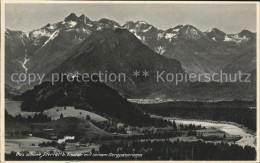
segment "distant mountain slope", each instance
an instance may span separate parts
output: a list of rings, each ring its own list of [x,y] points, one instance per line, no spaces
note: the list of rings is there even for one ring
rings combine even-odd
[[[247,30],[242,30],[240,33],[236,34],[227,34],[220,30],[216,28],[213,28],[213,29],[206,31],[205,34],[212,39],[216,41],[218,41],[234,43],[240,44],[245,43],[251,41],[255,41],[256,37],[256,34]]]
[[[243,63],[247,64],[248,61],[251,64],[255,60],[256,46],[255,48],[256,40],[256,34],[251,32],[247,30],[244,30],[237,34],[227,34],[220,30],[216,28],[203,32],[191,25],[180,25],[163,31],[156,28],[146,22],[137,22],[135,23],[131,22],[127,22],[123,27],[127,29],[134,34],[145,44],[158,53],[169,58],[173,58],[179,60],[183,66],[184,70],[185,70],[189,73],[203,73],[207,72],[209,73],[218,72],[223,69],[229,64],[230,64],[242,56],[239,55],[244,55],[248,59]],[[244,64],[239,64],[242,70],[244,70]],[[251,67],[255,67],[254,62]],[[235,71],[239,71],[238,67]]]
[[[5,84],[5,99],[10,99],[11,100],[12,99],[16,96],[21,95],[21,91],[20,93],[18,90],[11,87]]]
[[[254,40],[252,40],[248,42],[240,45],[240,51],[238,56],[226,65],[223,69],[224,72],[235,73],[239,71],[244,72],[250,72],[256,69],[256,41]]]

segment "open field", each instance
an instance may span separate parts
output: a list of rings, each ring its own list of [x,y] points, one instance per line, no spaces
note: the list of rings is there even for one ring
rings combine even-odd
[[[5,139],[5,153],[10,153],[12,151],[20,152],[21,151],[34,151],[32,152],[39,151],[57,151],[59,150],[53,147],[43,147],[43,148],[38,146],[39,143],[46,142],[50,142],[51,140],[35,137],[25,137],[27,138],[15,139],[11,139],[9,138]]]
[[[52,120],[55,120],[60,119],[60,116],[62,113],[63,117],[74,117],[82,119],[85,119],[87,115],[89,115],[91,119],[99,122],[102,121],[106,121],[107,119],[99,115],[92,112],[87,111],[79,109],[75,109],[74,107],[68,106],[66,108],[62,107],[55,107],[44,111],[43,113],[48,116],[51,117]],[[13,116],[15,116],[19,114],[24,117],[33,116],[33,115],[38,112],[32,112],[22,111],[21,108],[21,101],[12,101],[6,100],[5,103],[5,107],[8,113],[12,115]]]
[[[48,116],[51,117],[52,120],[55,120],[60,119],[60,116],[62,113],[63,117],[74,117],[82,119],[85,119],[87,115],[89,115],[91,119],[99,122],[102,121],[106,121],[107,119],[97,114],[87,111],[79,109],[75,109],[74,107],[68,106],[66,107],[55,107],[44,111],[43,113]]]
[[[94,149],[96,150],[94,151],[98,151],[100,146],[100,144],[92,143],[85,145],[79,145],[75,143],[67,143],[65,150],[68,153],[91,153],[91,150]]]

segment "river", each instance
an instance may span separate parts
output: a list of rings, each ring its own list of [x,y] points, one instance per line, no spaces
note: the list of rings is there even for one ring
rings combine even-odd
[[[177,125],[180,124],[186,124],[201,125],[202,127],[211,128],[216,128],[228,134],[235,135],[243,137],[235,143],[238,145],[243,146],[247,145],[256,148],[256,136],[252,135],[253,134],[248,133],[243,129],[235,125],[231,124],[222,123],[216,122],[212,122],[214,121],[209,122],[197,120],[190,120],[180,119],[168,118],[164,118],[170,120],[174,120]]]

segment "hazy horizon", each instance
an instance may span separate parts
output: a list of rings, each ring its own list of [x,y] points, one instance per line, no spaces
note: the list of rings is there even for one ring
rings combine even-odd
[[[227,33],[237,33],[245,29],[256,32],[256,4],[113,4],[109,3],[99,4],[37,4],[30,3],[24,4],[6,4],[5,17],[6,18],[5,23],[6,27],[15,30],[21,30],[26,32],[43,27],[48,23],[52,24],[61,21],[71,13],[75,13],[78,16],[84,14],[92,20],[98,20],[102,18],[107,18],[115,21],[122,25],[124,25],[126,21],[139,21],[137,20],[145,21],[160,29],[164,30],[180,24],[184,25],[186,24],[190,24],[203,31],[213,28],[217,28]]]

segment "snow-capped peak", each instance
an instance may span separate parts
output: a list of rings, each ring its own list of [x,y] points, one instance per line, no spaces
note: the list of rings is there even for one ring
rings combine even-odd
[[[180,29],[184,27],[185,26],[179,24],[179,25],[176,26],[172,29]]]
[[[185,26],[183,32],[184,30],[184,34],[188,36],[188,35],[199,36],[198,31],[196,28],[190,25],[187,25]]]
[[[132,21],[127,21],[123,26],[123,28],[128,29],[132,29],[135,25],[136,24]]]
[[[75,21],[69,21],[68,24],[69,27],[71,28],[77,25],[77,22]]]
[[[239,37],[245,37],[243,36],[250,38],[255,36],[256,35],[252,32],[248,30],[242,30],[242,31],[238,33]]]
[[[225,33],[222,31],[216,28],[213,28],[204,32],[208,37],[215,41],[221,41],[225,40],[226,33]]]
[[[75,13],[71,13],[71,14],[67,16],[67,17],[63,20],[67,22],[70,21],[77,21],[78,19],[78,18]]]
[[[149,24],[145,21],[138,21],[135,23],[140,24]]]
[[[213,29],[206,30],[205,33],[226,33],[222,31],[217,28],[211,28]]]
[[[193,26],[188,24],[181,28],[179,32],[180,36],[181,37],[185,39],[197,39],[202,38],[207,39],[206,35],[203,33],[198,29]]]
[[[178,33],[179,32],[182,27],[183,29],[183,25],[178,25],[172,28],[167,29],[166,31],[169,33]]]
[[[56,31],[52,33],[47,41],[45,41],[45,42],[42,46],[42,47],[46,45],[49,41],[53,40],[54,38],[58,36],[59,30],[56,30]]]
[[[82,14],[79,18],[79,20],[80,20],[86,23],[87,21],[91,21],[90,20],[87,16],[84,15],[86,14]]]

